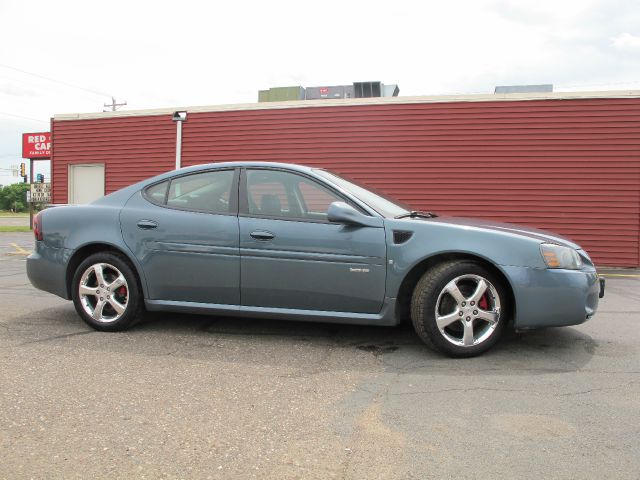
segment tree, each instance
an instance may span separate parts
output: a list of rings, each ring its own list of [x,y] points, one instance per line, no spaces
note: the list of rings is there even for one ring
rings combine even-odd
[[[26,192],[30,189],[30,185],[25,183],[17,183],[5,186],[0,189],[0,210],[11,210],[16,212],[20,212],[28,210],[28,204],[26,201]]]

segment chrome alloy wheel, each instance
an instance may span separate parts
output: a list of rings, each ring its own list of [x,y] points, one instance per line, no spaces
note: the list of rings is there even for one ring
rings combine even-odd
[[[115,267],[107,263],[97,263],[86,269],[79,282],[79,295],[81,304],[85,312],[97,322],[108,323],[118,320],[125,313],[129,296],[129,290],[127,282],[123,274]]]
[[[487,279],[475,274],[466,274],[455,278],[445,285],[438,297],[435,308],[435,315],[437,327],[445,339],[456,346],[471,347],[483,343],[493,334],[500,320],[500,299],[496,289]]]

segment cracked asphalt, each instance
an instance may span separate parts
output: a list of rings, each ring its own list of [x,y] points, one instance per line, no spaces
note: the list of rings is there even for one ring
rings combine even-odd
[[[408,327],[379,328],[164,314],[157,315],[126,333],[101,333],[90,330],[76,315],[71,303],[32,288],[26,278],[24,258],[10,243],[28,250],[32,247],[31,234],[0,234],[0,478],[322,478],[479,478],[630,478],[640,478],[640,278],[608,277],[607,291],[596,318],[581,326],[507,335],[493,351],[479,358],[459,360],[446,359],[426,349]]]

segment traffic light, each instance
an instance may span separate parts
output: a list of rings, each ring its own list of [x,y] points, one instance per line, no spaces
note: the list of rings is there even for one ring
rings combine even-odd
[[[42,173],[38,173],[36,176],[37,178],[36,182],[39,183],[44,183],[44,175]]]
[[[20,176],[22,177],[26,177],[26,165],[25,163],[21,163],[20,166]]]

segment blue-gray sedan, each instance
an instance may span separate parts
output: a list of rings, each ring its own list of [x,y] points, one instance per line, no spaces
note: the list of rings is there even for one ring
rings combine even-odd
[[[93,328],[110,332],[127,328],[146,311],[166,311],[389,326],[410,319],[422,341],[446,354],[461,357],[477,355],[494,345],[505,328],[527,329],[580,324],[593,316],[605,287],[587,253],[575,243],[552,233],[514,225],[459,218],[441,218],[430,212],[420,212],[328,171],[295,165],[268,163],[219,163],[186,168],[157,176],[113,193],[87,205],[60,206],[44,210],[35,219],[36,246],[26,265],[33,286],[73,301],[79,316]]]

